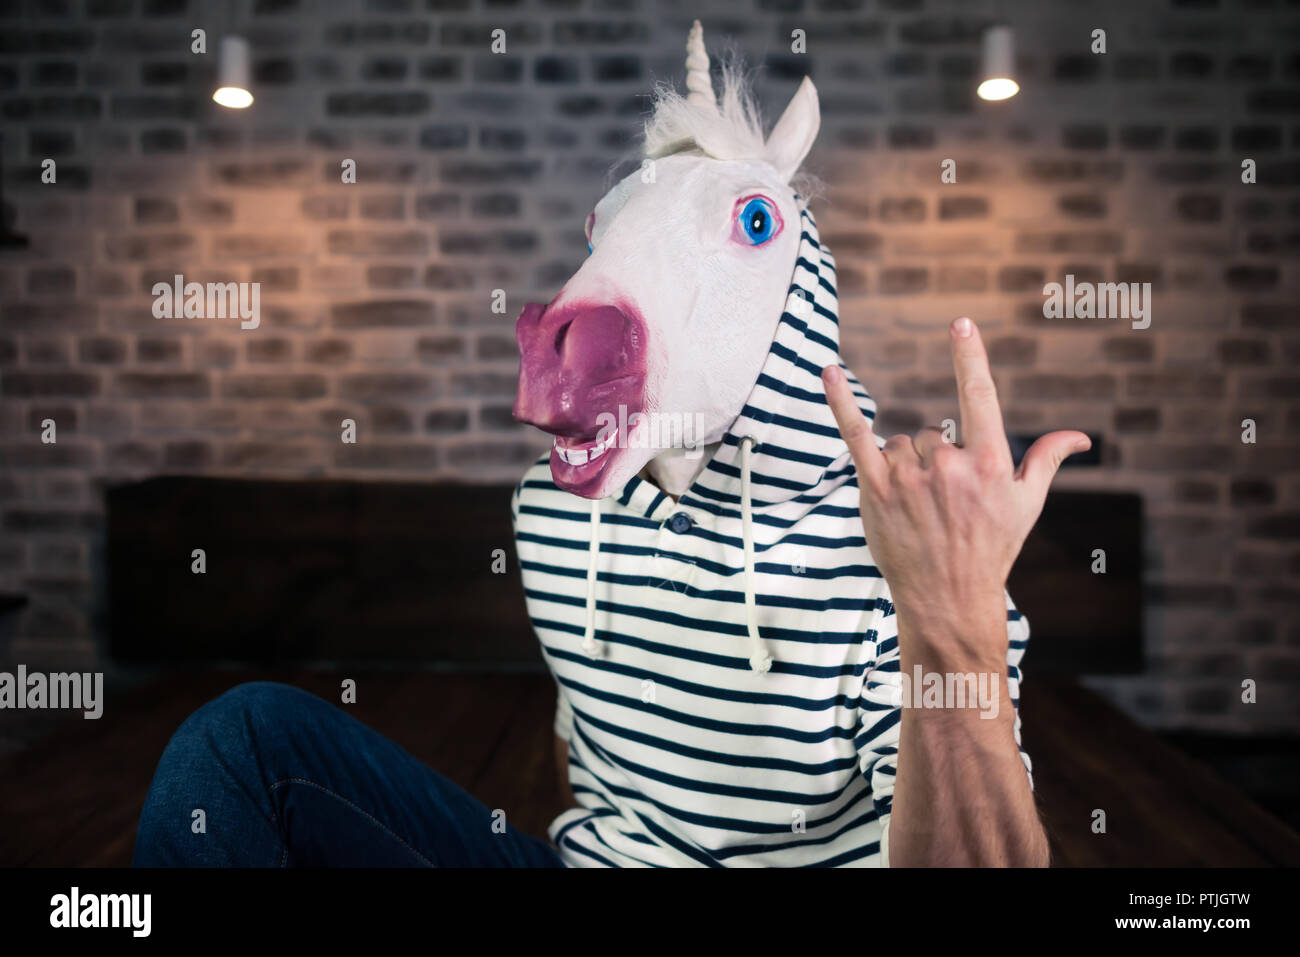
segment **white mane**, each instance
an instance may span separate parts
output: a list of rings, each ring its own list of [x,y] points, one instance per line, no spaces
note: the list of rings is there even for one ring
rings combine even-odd
[[[762,160],[766,151],[762,120],[749,83],[738,63],[732,59],[722,62],[722,90],[716,110],[691,103],[670,85],[660,84],[654,90],[654,111],[645,126],[644,156],[653,159],[681,152],[697,152],[718,160]]]

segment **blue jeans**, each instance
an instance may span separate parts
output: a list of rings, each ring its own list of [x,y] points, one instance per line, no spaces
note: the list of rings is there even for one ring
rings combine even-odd
[[[176,730],[161,758],[141,815],[133,859],[134,866],[225,866],[314,867],[337,866],[564,866],[550,844],[493,819],[493,811],[386,738],[319,697],[284,684],[259,682],[239,685],[197,710]]]

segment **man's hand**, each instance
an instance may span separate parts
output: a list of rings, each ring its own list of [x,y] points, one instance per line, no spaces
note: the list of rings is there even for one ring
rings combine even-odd
[[[979,674],[999,680],[999,700],[1005,700],[1008,649],[1005,581],[1024,541],[1040,513],[1052,478],[1066,456],[1089,448],[1088,436],[1074,431],[1054,432],[1038,439],[1015,470],[984,348],[973,322],[964,317],[952,322],[950,337],[960,400],[961,444],[947,442],[939,429],[929,428],[913,438],[894,436],[880,449],[838,366],[822,370],[827,397],[856,466],[864,531],[875,561],[889,586],[897,618],[900,676],[910,678],[918,667],[924,674],[958,675]],[[987,722],[980,710],[945,701],[942,708],[917,708],[905,695],[900,725],[896,774],[888,826],[889,865],[1044,865],[1049,852],[1014,735],[1014,709],[1004,709]]]
[[[950,338],[958,387],[961,421],[960,444],[947,442],[941,429],[930,427],[914,437],[895,435],[879,449],[868,420],[862,415],[842,371],[835,365],[822,370],[826,393],[841,432],[853,456],[860,487],[860,509],[867,540],[901,617],[917,625],[952,626],[980,612],[1005,612],[1005,581],[1024,541],[1041,512],[1051,481],[1064,458],[1089,448],[1089,438],[1081,432],[1059,431],[1040,437],[1027,452],[1018,470],[1014,468],[983,343],[971,319],[962,317],[951,324]],[[998,666],[1006,656],[1006,635],[998,646],[982,647],[973,644],[979,635],[962,635],[962,646],[943,650],[957,664]]]

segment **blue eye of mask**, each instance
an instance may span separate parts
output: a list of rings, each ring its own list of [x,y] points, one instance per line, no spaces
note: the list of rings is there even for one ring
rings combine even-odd
[[[753,246],[760,246],[772,238],[776,224],[775,214],[771,204],[763,198],[755,197],[746,203],[739,216],[739,222],[744,235]]]

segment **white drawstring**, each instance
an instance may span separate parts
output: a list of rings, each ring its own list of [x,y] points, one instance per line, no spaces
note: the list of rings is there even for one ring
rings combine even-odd
[[[755,568],[751,492],[751,450],[757,441],[747,435],[740,441],[742,486],[741,494],[742,528],[744,560],[746,626],[751,647],[750,666],[757,675],[766,673],[771,669],[772,657],[758,631],[755,591]],[[600,499],[593,499],[591,509],[589,560],[587,576],[586,623],[582,645],[582,651],[593,658],[602,653],[602,643],[595,639],[596,588],[599,559]]]
[[[591,506],[589,560],[587,576],[586,621],[582,649],[588,656],[595,657],[601,653],[601,644],[594,638],[596,603],[595,593],[597,579],[600,536],[600,498],[592,499]]]
[[[754,581],[755,577],[755,568],[752,523],[750,456],[752,446],[756,444],[756,440],[748,435],[740,440],[742,489],[741,494],[742,528],[744,559],[746,623],[752,652],[749,662],[752,670],[759,675],[769,671],[773,660],[758,631]]]

